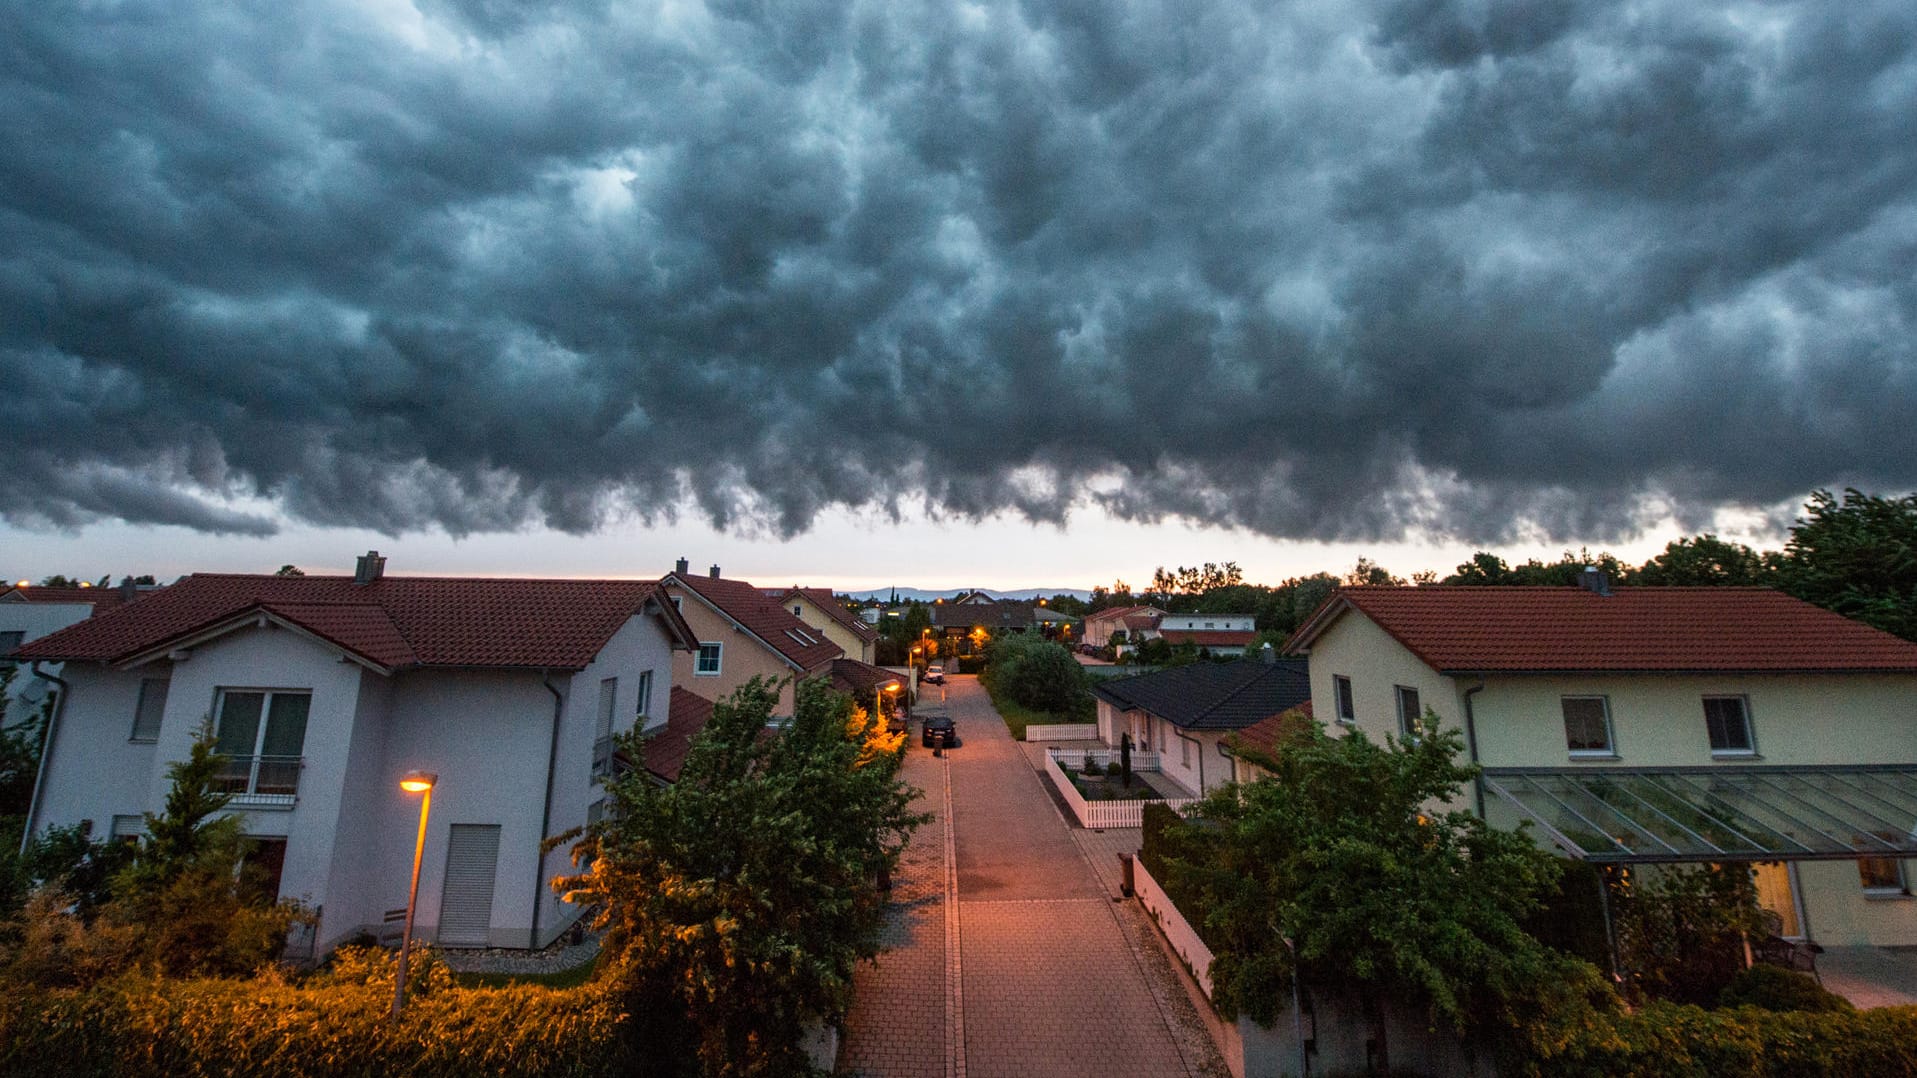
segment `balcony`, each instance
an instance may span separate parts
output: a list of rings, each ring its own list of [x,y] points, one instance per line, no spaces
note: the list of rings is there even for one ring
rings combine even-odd
[[[214,791],[232,795],[229,806],[239,808],[292,808],[295,804],[303,756],[224,756],[221,769],[210,785]]]

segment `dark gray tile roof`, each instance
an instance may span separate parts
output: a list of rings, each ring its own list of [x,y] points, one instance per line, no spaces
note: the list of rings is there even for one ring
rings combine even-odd
[[[1099,681],[1093,688],[1094,694],[1123,710],[1143,710],[1189,730],[1238,730],[1310,700],[1309,668],[1305,659],[1280,658],[1270,664],[1255,659],[1226,663],[1196,663],[1141,675]]]

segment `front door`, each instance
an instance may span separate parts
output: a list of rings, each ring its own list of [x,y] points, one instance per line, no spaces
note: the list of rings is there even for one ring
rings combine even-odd
[[[1760,907],[1777,915],[1781,925],[1778,936],[1788,939],[1802,939],[1804,935],[1798,906],[1794,864],[1783,862],[1768,862],[1752,865]]]

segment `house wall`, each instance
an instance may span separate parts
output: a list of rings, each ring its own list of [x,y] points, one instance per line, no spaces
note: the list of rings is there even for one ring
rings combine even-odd
[[[1917,762],[1917,677],[1890,675],[1716,675],[1548,675],[1488,677],[1472,700],[1480,761],[1487,767],[1583,767],[1708,766],[1731,768],[1753,764],[1839,764]],[[1480,680],[1440,676],[1360,612],[1352,611],[1337,620],[1310,647],[1310,672],[1315,713],[1324,721],[1336,718],[1332,674],[1352,676],[1358,727],[1375,739],[1397,728],[1393,684],[1413,685],[1448,727],[1463,723],[1463,693]],[[1798,888],[1814,939],[1827,945],[1917,945],[1917,900],[1904,896],[1864,896],[1855,862],[1798,862]],[[1608,699],[1615,757],[1572,757],[1566,747],[1561,701],[1566,695],[1599,695]],[[1746,696],[1756,755],[1712,756],[1701,702],[1706,695]],[[1494,797],[1486,803],[1486,818],[1497,826],[1516,827],[1521,815]],[[1905,878],[1917,883],[1917,862],[1905,862]]]
[[[41,795],[32,821],[36,834],[54,826],[71,826],[90,820],[94,836],[106,836],[114,815],[135,815],[148,810],[152,774],[158,769],[155,744],[130,742],[141,678],[164,674],[168,664],[162,662],[143,671],[122,671],[100,663],[69,663],[62,675],[71,687],[46,753]]]
[[[1234,774],[1232,761],[1220,753],[1219,747],[1223,738],[1232,731],[1186,731],[1157,716],[1151,716],[1147,719],[1152,748],[1160,753],[1160,772],[1201,794],[1232,780]]]
[[[875,644],[860,637],[807,597],[794,595],[787,598],[781,605],[787,609],[795,611],[800,620],[823,634],[825,638],[842,648],[847,657],[870,663],[874,661]]]
[[[1167,614],[1162,617],[1159,627],[1159,633],[1183,631],[1255,631],[1255,616],[1248,614]]]
[[[696,675],[696,653],[674,652],[672,661],[673,683],[709,700],[722,699],[755,676],[777,679],[789,679],[797,672],[782,656],[717,612],[694,593],[682,588],[668,587],[668,594],[680,600],[680,612],[700,642],[720,642],[723,646],[720,675],[716,676]],[[793,713],[794,701],[792,684],[781,687],[776,715],[790,717]]]

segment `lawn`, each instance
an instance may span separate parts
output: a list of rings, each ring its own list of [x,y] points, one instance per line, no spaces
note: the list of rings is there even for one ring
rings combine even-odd
[[[1027,725],[1088,724],[1095,722],[1095,702],[1090,693],[1086,693],[1081,707],[1069,713],[1062,713],[1029,709],[1018,704],[996,688],[989,677],[981,677],[980,681],[987,689],[994,707],[1004,720],[1015,740],[1024,741]]]

